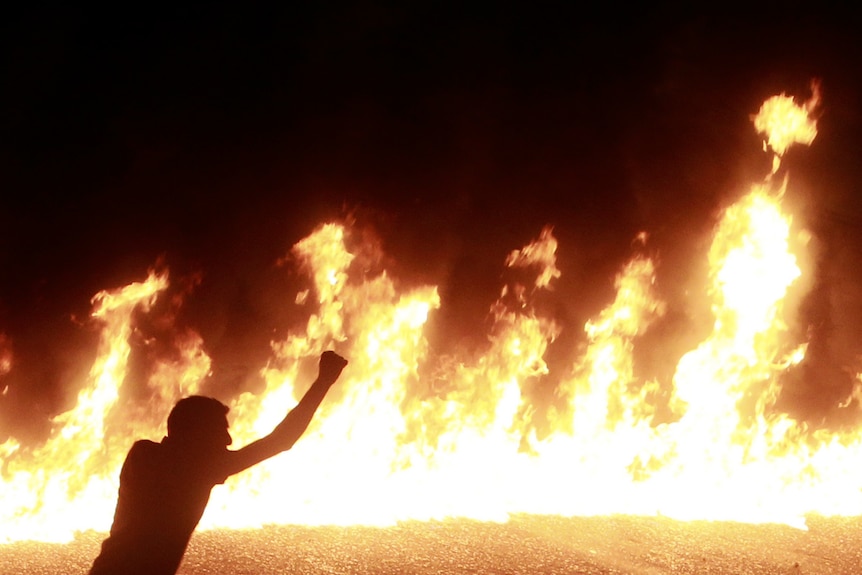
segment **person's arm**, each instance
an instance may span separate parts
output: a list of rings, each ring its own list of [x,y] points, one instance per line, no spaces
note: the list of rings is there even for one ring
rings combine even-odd
[[[318,377],[299,402],[276,427],[270,434],[236,451],[229,451],[227,475],[233,475],[283,451],[290,449],[306,430],[318,408],[332,384],[336,381],[347,364],[347,360],[331,351],[326,351],[320,356]]]

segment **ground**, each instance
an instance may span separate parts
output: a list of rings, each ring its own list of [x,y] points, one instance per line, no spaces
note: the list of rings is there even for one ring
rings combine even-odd
[[[822,575],[858,573],[862,562],[862,518],[809,518],[807,531],[781,525],[752,525],[723,522],[681,522],[669,519],[624,516],[581,518],[518,516],[503,524],[458,520],[439,522],[411,522],[388,528],[275,526],[257,530],[200,532],[195,535],[179,575],[355,574],[396,575],[487,574],[506,575],[571,574],[611,574],[660,575],[681,574]],[[29,542],[0,546],[0,574],[57,575],[85,574],[104,534],[85,533],[68,545]]]

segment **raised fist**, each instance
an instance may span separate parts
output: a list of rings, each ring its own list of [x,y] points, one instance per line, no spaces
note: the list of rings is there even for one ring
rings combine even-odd
[[[337,380],[348,361],[344,358],[332,351],[326,351],[321,354],[319,365],[319,374],[318,379],[331,384]]]

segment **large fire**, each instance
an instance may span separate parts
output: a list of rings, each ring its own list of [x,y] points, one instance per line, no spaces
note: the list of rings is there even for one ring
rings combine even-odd
[[[444,357],[431,355],[425,328],[441,303],[436,286],[403,289],[386,271],[370,273],[347,223],[324,223],[292,248],[292,261],[298,261],[314,287],[297,295],[292,303],[309,313],[305,329],[272,343],[272,357],[263,371],[266,388],[233,397],[231,415],[235,445],[241,445],[271,430],[308,384],[303,368],[325,349],[335,349],[351,362],[304,438],[290,451],[239,475],[215,490],[201,527],[252,527],[280,523],[389,525],[402,520],[463,517],[502,522],[512,513],[578,515],[659,514],[684,520],[705,519],[785,523],[804,528],[806,514],[862,515],[862,484],[857,470],[862,454],[859,430],[817,431],[776,408],[782,374],[805,359],[806,341],[792,341],[788,293],[803,274],[791,217],[781,206],[788,179],[775,183],[782,156],[792,143],[811,144],[817,132],[812,116],[819,99],[816,85],[812,98],[801,106],[785,94],[768,99],[753,120],[774,160],[772,172],[721,213],[708,254],[709,284],[704,286],[714,319],[710,333],[679,360],[671,381],[639,380],[634,367],[635,344],[666,311],[655,289],[657,261],[639,252],[617,273],[615,300],[584,326],[586,345],[564,374],[556,374],[555,400],[539,414],[527,389],[550,376],[546,353],[562,327],[532,304],[562,274],[556,266],[557,241],[550,226],[503,262],[522,279],[505,285],[491,308],[492,325],[484,353]],[[55,417],[51,438],[37,448],[25,448],[12,439],[0,446],[3,457],[0,541],[68,541],[80,530],[108,530],[112,518],[120,466],[132,440],[162,437],[166,412],[180,396],[202,391],[211,366],[202,339],[193,332],[185,333],[172,362],[162,364],[150,375],[148,401],[120,400],[136,318],[148,313],[170,284],[167,271],[153,271],[144,281],[95,295],[92,316],[101,326],[100,350],[72,410]],[[3,355],[4,372],[14,359]]]

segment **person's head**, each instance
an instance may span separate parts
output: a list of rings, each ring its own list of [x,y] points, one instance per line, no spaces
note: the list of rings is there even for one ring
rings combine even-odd
[[[178,401],[171,411],[167,419],[168,437],[177,442],[215,448],[224,448],[233,442],[228,430],[227,414],[229,410],[227,406],[214,398],[194,395],[184,398]]]

